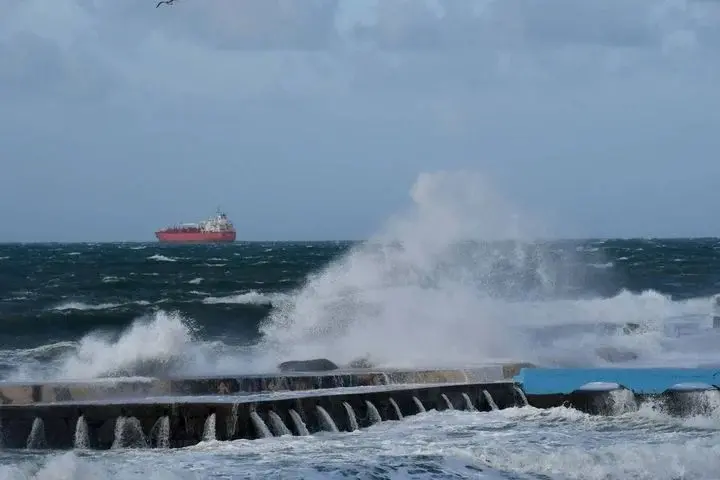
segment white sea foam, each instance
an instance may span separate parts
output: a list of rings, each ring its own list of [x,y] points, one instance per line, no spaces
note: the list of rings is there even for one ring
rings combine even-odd
[[[270,305],[281,301],[287,298],[287,296],[282,294],[264,294],[254,290],[246,292],[222,297],[207,297],[203,299],[203,303],[210,304],[240,304],[263,305]]]
[[[123,480],[166,480],[203,478],[190,471],[183,472],[172,468],[150,469],[146,472],[141,466],[139,470],[131,464],[113,466],[90,460],[82,457],[73,452],[63,453],[64,454],[50,456],[44,463],[39,464],[32,459],[8,465],[0,465],[0,480],[93,480],[109,478],[115,478]]]
[[[78,311],[101,310],[106,310],[116,308],[122,305],[118,303],[112,303],[90,304],[81,302],[73,301],[68,301],[54,307],[53,306],[53,310],[60,311],[78,310]]]
[[[64,312],[75,311],[89,311],[110,310],[129,305],[135,305],[146,306],[151,304],[151,302],[144,300],[133,301],[120,303],[107,303],[93,304],[76,301],[68,301],[51,308],[52,310]],[[163,303],[161,301],[157,303]]]
[[[613,417],[591,416],[566,408],[542,410],[525,407],[488,412],[434,411],[407,417],[402,421],[385,422],[351,433],[320,433],[306,437],[289,436],[229,442],[211,441],[168,453],[156,450],[137,450],[56,454],[15,459],[14,465],[0,467],[0,478],[76,478],[82,480],[92,478],[235,478],[239,476],[253,478],[364,478],[369,476],[404,479],[469,478],[488,479],[545,477],[582,480],[649,479],[713,479],[720,464],[720,423],[713,429],[700,430],[658,413],[649,416],[640,411]],[[0,458],[0,463],[7,465],[6,458]]]
[[[160,366],[170,364],[190,346],[194,337],[192,324],[176,316],[162,311],[149,318],[137,321],[117,338],[108,335],[94,334],[84,337],[79,343],[75,351],[62,360],[60,368],[61,376],[81,378],[94,377],[125,370],[131,371],[144,364],[150,363]]]
[[[148,260],[153,260],[163,262],[174,262],[178,261],[174,258],[173,258],[158,254],[155,254],[146,258],[148,258]]]
[[[322,342],[307,341],[308,349],[281,356],[204,340],[197,332],[195,322],[176,313],[161,310],[138,320],[118,335],[92,333],[75,342],[54,343],[33,349],[0,351],[0,356],[20,368],[10,377],[14,379],[61,378],[70,379],[93,378],[106,375],[205,374],[272,371],[279,360],[294,356],[301,358],[314,354],[322,354],[340,363],[370,351],[376,360],[379,353],[390,352],[384,363],[402,366],[432,366],[459,363],[482,363],[484,351],[471,357],[473,338],[457,341],[452,336],[460,336],[461,332],[441,330],[442,324],[435,329],[410,332],[404,341],[399,331],[394,351],[386,345],[394,338],[386,338],[371,331],[363,335],[352,329],[346,331],[364,344],[345,355],[341,350],[328,347]],[[718,334],[711,329],[701,329],[697,335],[674,336],[667,326],[674,321],[688,322],[700,313],[710,313],[710,299],[699,299],[677,302],[653,292],[636,295],[625,292],[609,299],[517,302],[488,301],[484,314],[498,312],[495,302],[504,308],[503,317],[511,320],[515,314],[524,315],[523,320],[512,323],[517,332],[516,341],[522,345],[533,345],[533,349],[524,353],[514,349],[518,357],[547,364],[594,365],[606,363],[595,350],[600,346],[637,353],[638,358],[630,363],[637,365],[697,365],[717,363]],[[605,320],[618,322],[637,321],[642,326],[633,333],[611,332],[603,334],[595,330],[594,322]],[[445,351],[432,345],[432,341],[453,343],[467,350],[449,348]],[[493,339],[503,338],[513,348],[512,342],[504,335],[478,341],[478,345],[486,345]],[[353,347],[349,337],[339,334],[338,339],[346,346]],[[418,345],[427,347],[415,354]],[[277,304],[291,300],[283,297]],[[393,351],[403,356],[392,357]],[[387,330],[394,332],[391,324]],[[417,345],[410,342],[419,339]],[[371,325],[381,331],[380,326]]]

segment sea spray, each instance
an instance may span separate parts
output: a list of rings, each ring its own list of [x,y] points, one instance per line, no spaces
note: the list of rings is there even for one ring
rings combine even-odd
[[[273,431],[276,436],[291,435],[293,434],[286,425],[282,419],[277,413],[273,411],[269,411],[268,415]]]
[[[554,298],[561,291],[570,269],[541,244],[530,241],[533,237],[529,224],[478,175],[471,172],[442,172],[420,175],[411,192],[413,204],[409,211],[392,218],[378,234],[353,249],[319,273],[310,276],[305,286],[286,304],[274,311],[262,328],[264,336],[261,351],[272,350],[286,358],[326,357],[342,363],[368,356],[377,364],[403,366],[479,362],[491,360],[527,359],[533,341],[515,327],[535,308],[519,305],[519,300]]]
[[[90,447],[89,429],[85,417],[81,414],[76,421],[74,436],[74,449],[86,449]]]
[[[377,423],[382,423],[382,418],[379,412],[373,403],[368,400],[364,400],[367,408],[367,413],[368,421],[373,425]]]
[[[207,442],[209,441],[213,441],[217,439],[216,424],[216,413],[211,413],[205,420],[203,429],[202,440]]]
[[[257,412],[254,410],[250,412],[250,418],[252,423],[255,428],[258,438],[270,438],[274,437],[267,425]]]
[[[147,448],[147,439],[143,431],[140,421],[134,416],[122,416],[115,419],[114,437],[111,449],[124,448]]]
[[[318,420],[322,430],[329,432],[338,432],[339,430],[330,414],[321,406],[317,405],[316,408],[318,416]]]
[[[453,366],[497,360],[527,360],[540,365],[577,366],[619,364],[669,364],[683,367],[717,363],[717,340],[706,334],[696,340],[679,338],[670,323],[687,320],[711,328],[711,298],[677,300],[651,289],[638,293],[612,288],[607,298],[594,297],[591,290],[578,288],[575,296],[566,294],[570,279],[583,280],[584,269],[574,270],[574,251],[602,250],[614,241],[538,242],[526,234],[526,218],[514,217],[513,212],[500,217],[488,211],[504,202],[476,200],[494,196],[472,191],[473,182],[453,174],[425,175],[413,193],[415,203],[408,211],[389,220],[387,227],[325,268],[309,276],[300,290],[277,295],[289,297],[276,303],[276,296],[256,285],[241,292],[214,290],[208,273],[203,284],[207,294],[191,294],[190,302],[201,302],[203,297],[228,298],[254,289],[273,300],[272,315],[264,327],[264,341],[256,348],[232,345],[236,322],[223,340],[206,338],[216,326],[208,313],[219,306],[203,305],[192,317],[169,310],[171,303],[162,303],[164,310],[153,309],[109,334],[85,333],[81,337],[28,348],[7,347],[0,355],[11,370],[2,371],[5,380],[69,380],[109,376],[138,376],[258,373],[275,370],[278,361],[323,356],[339,363],[364,357],[377,366]],[[150,279],[158,267],[176,269],[184,280],[198,278],[199,273],[184,274],[192,262],[147,262],[137,278]],[[619,264],[637,252],[666,248],[649,241],[637,241],[614,261]],[[113,291],[111,296],[76,300],[88,305],[114,303],[126,293]],[[71,299],[56,298],[47,308],[54,315],[70,315],[72,311],[57,312],[51,308]],[[490,240],[463,241],[473,233]],[[132,303],[139,306],[150,300],[150,296]],[[482,225],[496,228],[486,236]],[[254,318],[249,339],[256,338]],[[488,242],[504,236],[514,241]],[[652,262],[636,261],[646,270]],[[253,280],[264,281],[262,269]],[[638,324],[640,328],[624,329],[628,323]],[[117,288],[117,284],[102,284],[102,288]],[[303,245],[290,248],[314,251]],[[603,259],[593,259],[593,263],[604,264]],[[666,285],[669,277],[655,285]],[[259,253],[271,257],[274,251]],[[232,301],[247,302],[244,297]]]
[[[35,417],[32,423],[31,429],[26,441],[26,445],[28,449],[42,449],[46,448],[46,442],[45,427],[43,419],[38,417]]]
[[[350,431],[354,431],[360,429],[358,424],[356,415],[351,405],[346,402],[343,402],[343,405],[346,411],[348,419],[348,426]]]
[[[295,427],[296,432],[300,436],[308,436],[309,432],[306,425],[299,414],[294,409],[290,409],[289,414]]]
[[[484,178],[472,173],[446,172],[420,175],[411,193],[413,204],[409,210],[391,218],[383,229],[321,270],[309,276],[303,287],[285,303],[277,307],[261,327],[263,338],[256,350],[257,357],[278,360],[325,357],[341,364],[363,357],[376,366],[401,367],[465,366],[496,361],[524,361],[549,366],[627,365],[644,361],[665,362],[668,336],[663,330],[666,319],[688,314],[708,314],[711,305],[705,300],[676,301],[655,291],[636,293],[622,290],[607,299],[591,294],[599,284],[595,284],[594,267],[579,261],[579,249],[536,239],[538,230],[490,188]],[[630,322],[641,326],[628,334],[622,329]],[[696,365],[699,359],[683,353],[685,363]],[[593,263],[603,263],[601,250],[597,252]]]

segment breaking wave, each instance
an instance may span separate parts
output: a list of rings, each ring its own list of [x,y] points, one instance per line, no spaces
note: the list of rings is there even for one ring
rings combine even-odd
[[[490,187],[485,178],[472,172],[444,172],[420,175],[410,194],[414,203],[408,211],[396,216],[376,235],[308,279],[304,287],[284,305],[274,310],[261,328],[263,336],[259,351],[272,351],[276,359],[326,357],[342,364],[363,357],[378,365],[405,366],[466,364],[513,360],[558,365],[677,361],[689,363],[717,361],[718,354],[689,352],[687,342],[668,335],[667,325],[679,317],[707,322],[711,308],[708,298],[679,302],[653,291],[635,294],[624,291],[609,298],[589,297],[585,271],[593,267],[577,263],[571,254],[559,255],[548,243],[537,240],[540,230]],[[643,326],[626,333],[619,327],[630,322]]]
[[[250,357],[242,347],[234,347],[217,340],[202,339],[201,331],[196,322],[175,312],[167,312],[160,310],[151,315],[139,318],[129,327],[120,333],[94,332],[83,337],[78,341],[57,343],[13,352],[18,367],[10,376],[10,380],[43,379],[54,379],[73,380],[104,377],[140,377],[233,372],[273,369],[268,365],[258,365],[257,360]]]

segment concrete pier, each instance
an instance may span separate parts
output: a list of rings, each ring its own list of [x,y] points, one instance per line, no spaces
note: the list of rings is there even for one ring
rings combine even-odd
[[[271,411],[277,416],[292,434],[299,435],[303,433],[293,418],[291,411],[296,413],[310,434],[325,429],[318,406],[327,412],[339,431],[349,431],[351,425],[345,402],[354,410],[359,429],[370,426],[372,418],[368,401],[375,407],[382,420],[399,420],[398,409],[402,417],[420,413],[419,401],[426,410],[444,410],[449,408],[446,397],[454,409],[462,410],[468,407],[465,396],[469,396],[473,409],[481,411],[492,410],[484,391],[489,394],[499,408],[523,405],[512,382],[476,383],[361,387],[330,389],[325,391],[287,392],[283,395],[262,394],[237,396],[227,395],[208,397],[157,397],[134,401],[36,403],[27,405],[0,405],[0,416],[2,420],[3,444],[5,448],[24,448],[33,444],[52,449],[74,449],[78,420],[82,417],[87,428],[87,448],[108,449],[118,440],[118,423],[130,418],[139,429],[148,446],[158,446],[158,423],[166,416],[169,429],[167,447],[181,447],[196,444],[208,435],[206,427],[209,418],[214,415],[214,438],[218,440],[253,439],[262,437],[263,433],[251,416],[254,411],[266,426],[272,426]]]
[[[329,423],[340,431],[348,431],[355,422],[361,429],[378,420],[394,420],[426,410],[462,409],[491,410],[488,395],[499,409],[524,404],[511,378],[519,372],[524,364],[503,364],[462,369],[386,370],[357,369],[322,372],[294,372],[287,374],[244,375],[195,378],[166,378],[101,379],[91,381],[24,384],[0,383],[0,441],[4,448],[39,448],[68,449],[76,447],[107,449],[114,446],[181,447],[196,444],[208,436],[218,440],[251,439],[286,433],[300,435],[330,428]],[[354,420],[350,418],[348,410],[353,410]]]
[[[521,364],[507,364],[462,369],[386,370],[355,369],[281,374],[223,376],[207,378],[184,378],[102,379],[93,381],[38,384],[0,384],[0,444],[3,448],[102,449],[130,447],[149,448],[168,448],[189,446],[204,440],[256,439],[271,436],[312,434],[322,430],[343,432],[367,427],[379,421],[396,420],[425,411],[450,409],[484,411],[529,405],[536,408],[571,407],[590,414],[617,415],[636,411],[644,401],[672,415],[708,415],[720,410],[720,390],[714,381],[720,372],[710,369],[545,369]]]

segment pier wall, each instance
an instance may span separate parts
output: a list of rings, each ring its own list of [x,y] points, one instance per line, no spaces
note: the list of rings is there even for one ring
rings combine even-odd
[[[291,411],[297,412],[310,434],[325,429],[318,406],[323,408],[333,420],[339,431],[351,431],[350,419],[345,402],[354,410],[359,428],[368,427],[374,420],[368,401],[376,408],[382,420],[400,420],[394,402],[402,417],[420,413],[419,401],[424,409],[444,410],[449,408],[460,409],[489,410],[493,408],[486,398],[488,394],[500,409],[522,404],[513,382],[494,382],[421,386],[410,386],[391,389],[356,390],[343,394],[342,389],[324,394],[320,392],[297,392],[296,398],[267,399],[256,401],[254,396],[228,396],[207,400],[186,397],[148,402],[111,402],[80,404],[71,402],[50,404],[44,403],[0,406],[0,417],[2,421],[3,444],[5,448],[37,448],[70,449],[76,445],[76,434],[81,416],[86,426],[88,448],[109,449],[122,433],[118,431],[121,419],[132,418],[150,447],[159,445],[160,419],[166,418],[169,425],[167,447],[182,447],[197,444],[207,435],[207,421],[213,415],[214,425],[212,436],[218,440],[251,439],[263,437],[263,433],[251,416],[254,411],[266,425],[274,425],[269,412],[274,412],[295,436],[303,433],[292,417]]]
[[[671,415],[710,415],[720,411],[719,371],[707,369],[545,369],[514,363],[459,370],[404,370],[378,371],[362,370],[201,378],[167,379],[106,379],[89,382],[68,382],[48,384],[0,384],[0,444],[3,448],[104,449],[120,447],[167,448],[190,446],[204,440],[256,439],[271,436],[312,434],[319,431],[348,431],[369,426],[379,421],[396,420],[428,410],[450,409],[484,411],[529,405],[536,408],[569,407],[591,414],[614,415],[636,410],[645,401]]]

